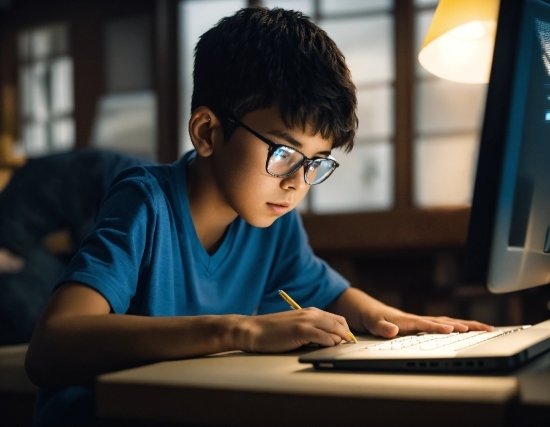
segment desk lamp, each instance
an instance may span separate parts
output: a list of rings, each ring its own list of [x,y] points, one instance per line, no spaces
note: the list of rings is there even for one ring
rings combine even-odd
[[[444,79],[464,83],[485,83],[489,80],[500,0],[441,0],[438,5],[418,57],[419,61],[423,67],[433,74]]]

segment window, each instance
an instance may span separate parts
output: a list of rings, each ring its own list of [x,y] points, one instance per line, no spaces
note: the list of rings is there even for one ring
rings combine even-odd
[[[318,25],[325,30],[343,52],[357,88],[359,125],[354,143],[353,154],[347,155],[342,151],[334,153],[341,166],[325,184],[311,189],[311,211],[318,214],[338,212],[351,212],[392,209],[394,201],[393,181],[394,173],[394,89],[395,73],[392,1],[348,2],[326,0],[319,2],[319,9],[316,15]]]
[[[485,101],[486,84],[464,84],[447,81],[434,76],[427,71],[416,61],[415,80],[415,101],[414,169],[414,204],[419,207],[427,207],[468,204],[471,202],[479,141],[479,133]],[[416,0],[415,53],[419,51],[434,13],[434,7],[423,8],[424,1]]]
[[[66,25],[60,24],[34,28],[20,32],[18,36],[18,48],[20,101],[19,112],[21,120],[21,139],[17,149],[27,155],[40,155],[72,148],[75,143],[75,126],[73,116],[74,105],[73,96],[73,61],[69,54],[68,37],[68,29]]]

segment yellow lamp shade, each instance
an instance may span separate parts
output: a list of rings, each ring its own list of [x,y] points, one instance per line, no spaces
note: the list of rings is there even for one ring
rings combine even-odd
[[[420,64],[431,73],[441,78],[462,83],[487,83],[490,75],[500,0],[440,0],[418,57]]]

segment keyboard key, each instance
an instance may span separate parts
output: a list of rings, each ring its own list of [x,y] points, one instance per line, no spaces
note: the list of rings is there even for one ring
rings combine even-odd
[[[432,350],[438,347],[436,343],[433,341],[429,341],[431,342],[426,342],[421,344],[420,347],[421,350]]]

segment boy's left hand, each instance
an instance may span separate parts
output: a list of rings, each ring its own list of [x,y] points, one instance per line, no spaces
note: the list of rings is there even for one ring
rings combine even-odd
[[[467,320],[458,319],[442,316],[438,317],[424,316],[420,316],[403,312],[385,305],[378,313],[374,313],[364,320],[364,324],[368,331],[374,335],[390,338],[395,337],[398,333],[402,335],[411,334],[421,332],[439,333],[464,332],[471,330],[478,331],[482,330],[487,331],[491,331],[495,328],[491,326],[480,322]]]
[[[414,334],[419,332],[440,333],[463,332],[470,330],[492,331],[493,327],[489,325],[475,321],[449,318],[444,316],[436,317],[414,315],[386,305],[368,295],[357,288],[348,288],[334,301],[328,306],[327,310],[345,317],[352,330],[359,332],[370,332],[371,334],[387,338],[392,338],[398,335]]]

